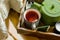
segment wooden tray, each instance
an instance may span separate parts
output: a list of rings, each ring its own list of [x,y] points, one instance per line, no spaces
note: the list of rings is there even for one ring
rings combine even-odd
[[[53,31],[54,27],[51,27],[49,31],[47,32],[43,32],[35,30],[28,29],[24,27],[24,23],[22,27],[20,26],[18,26],[17,31],[18,33],[26,35],[32,36],[45,39],[50,40],[60,40],[60,34],[57,34],[53,32],[54,30]],[[21,23],[21,20],[20,21]]]
[[[35,38],[35,36],[39,38],[44,38],[48,40],[60,40],[60,35],[58,34],[56,34],[52,32],[44,32],[33,30],[28,29],[23,27],[19,27],[17,30],[19,34],[20,33],[26,35],[34,36]]]

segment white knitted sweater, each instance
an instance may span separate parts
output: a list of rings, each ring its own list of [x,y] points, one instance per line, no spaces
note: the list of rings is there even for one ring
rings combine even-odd
[[[9,10],[10,10],[9,5],[9,1],[7,0],[0,0],[0,40],[5,40],[8,35],[8,32],[6,27],[5,20],[8,16]]]

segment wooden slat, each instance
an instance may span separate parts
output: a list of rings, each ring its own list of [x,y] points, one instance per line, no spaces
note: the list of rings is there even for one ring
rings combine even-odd
[[[53,40],[60,40],[60,35],[54,33],[44,32],[37,31],[33,30],[29,30],[24,28],[20,28],[18,29],[18,33],[20,33],[26,35],[35,36],[39,38],[43,38]]]

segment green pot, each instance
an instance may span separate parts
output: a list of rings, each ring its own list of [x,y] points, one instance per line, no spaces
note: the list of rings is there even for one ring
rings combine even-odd
[[[51,25],[52,23],[52,25],[56,23],[56,22],[60,22],[60,1],[58,0],[44,0],[42,4],[41,5],[37,3],[32,4],[32,6],[31,7],[36,9],[40,11],[42,16],[41,20],[46,24],[47,24]]]
[[[60,1],[58,0],[45,0],[42,4],[44,5],[41,7],[42,13],[42,19],[45,24],[54,24],[56,22],[60,22]]]

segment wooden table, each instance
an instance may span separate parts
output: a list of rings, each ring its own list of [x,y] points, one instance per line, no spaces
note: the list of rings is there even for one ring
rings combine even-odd
[[[15,11],[11,9],[9,13],[8,18],[6,19],[6,25],[7,25],[7,28],[9,30],[9,20],[11,20],[15,28],[17,29],[17,26],[19,21],[19,16],[21,15]],[[39,38],[35,36],[23,35],[23,34],[20,34],[23,37],[24,40],[51,40],[51,39]],[[9,36],[11,38],[12,36],[9,34]],[[56,40],[60,40],[60,38]],[[45,37],[48,38],[48,37]],[[41,35],[41,36],[43,36]],[[16,40],[14,39],[14,40]],[[11,26],[10,26],[11,27]],[[40,36],[40,35],[39,35]],[[11,36],[11,37],[10,36]],[[51,36],[52,37],[52,36]],[[10,39],[9,40],[10,40]]]

